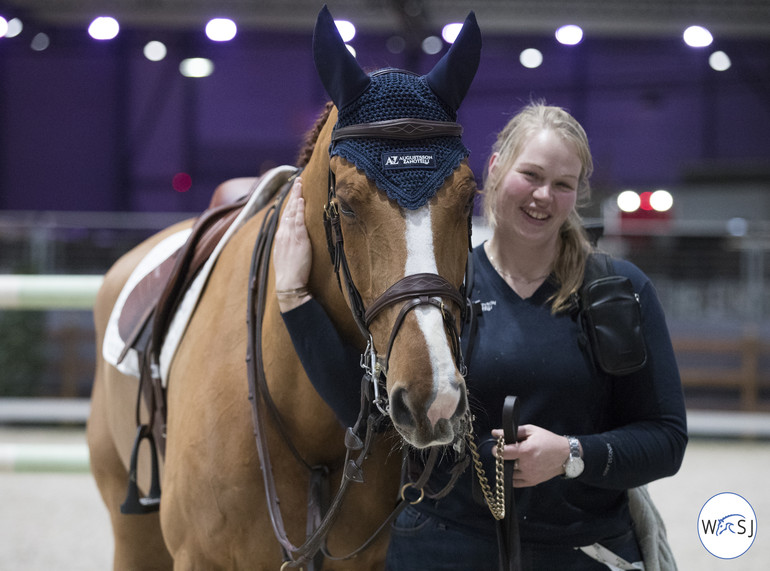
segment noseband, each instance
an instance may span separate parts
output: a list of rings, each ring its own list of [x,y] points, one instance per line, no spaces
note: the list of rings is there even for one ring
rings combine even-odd
[[[328,198],[324,211],[324,221],[329,252],[341,290],[344,284],[355,321],[367,342],[367,346],[361,360],[361,365],[371,376],[374,387],[375,403],[383,414],[388,414],[387,396],[379,396],[379,383],[380,373],[387,372],[390,354],[394,341],[407,314],[415,308],[427,305],[436,307],[441,311],[442,319],[451,339],[451,346],[456,365],[463,376],[466,372],[460,345],[458,328],[451,310],[446,307],[443,300],[447,299],[456,303],[462,314],[466,308],[465,298],[458,289],[442,276],[432,273],[420,273],[406,276],[393,284],[366,309],[360,294],[353,281],[344,250],[339,211],[334,200],[336,196],[336,177],[329,167]],[[337,141],[347,138],[371,137],[401,140],[410,140],[461,135],[462,127],[455,122],[433,121],[409,118],[360,124],[333,130],[332,145]],[[384,360],[377,355],[369,327],[374,320],[385,308],[400,302],[404,302],[393,326]],[[471,215],[468,220],[469,244],[470,250]]]

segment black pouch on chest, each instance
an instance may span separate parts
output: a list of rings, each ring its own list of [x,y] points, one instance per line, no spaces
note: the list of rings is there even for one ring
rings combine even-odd
[[[587,348],[597,366],[606,373],[613,375],[625,375],[640,370],[647,362],[647,353],[641,327],[641,312],[639,300],[629,279],[619,275],[610,275],[606,275],[586,282],[580,291],[580,308],[578,320],[587,341]],[[607,258],[606,263],[607,267],[611,267]]]

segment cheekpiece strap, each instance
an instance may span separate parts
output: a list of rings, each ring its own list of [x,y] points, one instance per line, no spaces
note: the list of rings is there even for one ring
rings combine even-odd
[[[363,138],[382,138],[400,140],[415,140],[439,137],[460,137],[463,132],[463,127],[455,122],[439,121],[410,118],[404,118],[352,125],[334,129],[331,138],[332,143],[342,139]]]

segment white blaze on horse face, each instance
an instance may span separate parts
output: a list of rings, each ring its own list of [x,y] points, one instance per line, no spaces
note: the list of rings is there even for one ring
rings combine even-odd
[[[427,412],[428,419],[433,426],[442,418],[450,419],[457,408],[460,398],[460,389],[456,379],[456,369],[453,355],[446,338],[444,325],[440,310],[432,306],[419,306],[413,310],[428,347],[433,374],[433,389],[434,399]],[[406,240],[407,254],[405,266],[405,276],[420,273],[439,273],[435,257],[430,205],[424,205],[419,210],[406,210]]]

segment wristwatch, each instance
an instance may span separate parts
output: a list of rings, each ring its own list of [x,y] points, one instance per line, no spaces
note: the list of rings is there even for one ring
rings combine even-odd
[[[570,479],[576,478],[581,475],[584,469],[584,462],[580,455],[580,447],[578,439],[572,436],[567,436],[570,449],[570,455],[563,465],[565,472],[564,477]]]

